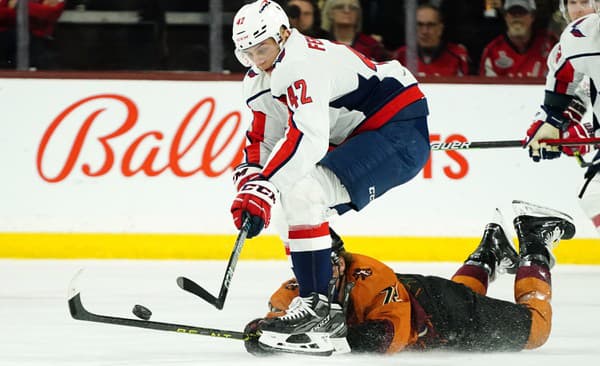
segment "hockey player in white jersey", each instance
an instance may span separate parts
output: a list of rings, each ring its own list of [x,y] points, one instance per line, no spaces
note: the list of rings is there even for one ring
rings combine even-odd
[[[562,153],[572,156],[577,154],[582,155],[590,151],[588,146],[564,147],[560,149],[538,143],[542,139],[577,137],[600,136],[600,88],[600,1],[592,0],[571,0],[565,1],[561,0],[561,9],[572,18],[583,12],[590,13],[575,19],[565,28],[559,42],[548,58],[549,72],[547,76],[544,103],[527,132],[526,145],[534,161],[557,158]],[[581,206],[600,234],[600,151],[592,158],[595,164],[586,171],[584,184],[579,195]],[[584,126],[582,118],[586,110],[586,104],[590,104],[592,111],[591,125]]]
[[[333,346],[337,351],[345,351],[345,326],[340,305],[330,302],[328,287],[332,274],[330,260],[331,246],[328,219],[332,214],[340,214],[351,209],[358,211],[390,189],[411,180],[423,167],[429,156],[428,109],[426,100],[413,75],[397,61],[375,63],[347,46],[305,36],[289,26],[287,15],[277,3],[267,0],[259,0],[241,8],[234,18],[232,37],[235,44],[235,53],[241,63],[250,68],[243,81],[244,96],[255,117],[247,133],[248,141],[245,151],[245,162],[234,170],[234,182],[238,191],[231,209],[235,225],[240,228],[245,217],[249,216],[251,224],[248,237],[257,236],[270,221],[271,209],[276,203],[281,206],[285,220],[283,236],[288,243],[294,273],[299,283],[299,295],[284,315],[266,320],[261,324],[263,346],[301,352],[326,351]]]

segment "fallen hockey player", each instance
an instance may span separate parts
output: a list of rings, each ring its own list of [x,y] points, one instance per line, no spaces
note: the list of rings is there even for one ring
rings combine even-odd
[[[562,239],[571,239],[576,231],[571,217],[558,211],[520,201],[513,201],[513,207],[517,215],[513,222],[519,242],[519,254],[513,247],[502,224],[502,218],[498,209],[495,219],[486,226],[480,243],[450,280],[438,277],[409,274],[398,274],[381,262],[367,256],[345,251],[341,239],[334,240],[332,260],[334,274],[330,287],[329,303],[315,308],[297,303],[310,300],[298,296],[298,285],[294,278],[286,282],[272,295],[269,303],[270,311],[266,317],[253,320],[246,327],[245,331],[250,337],[245,343],[248,352],[259,355],[281,352],[321,355],[349,352],[393,353],[406,350],[442,349],[464,351],[516,351],[541,347],[549,337],[552,317],[551,300],[551,269],[556,262],[551,250]],[[290,334],[264,330],[260,327],[266,319],[304,316],[305,311],[314,312],[313,316],[320,318],[327,329],[296,329]],[[515,303],[485,296],[489,283],[493,281],[497,273],[516,273],[514,289]]]

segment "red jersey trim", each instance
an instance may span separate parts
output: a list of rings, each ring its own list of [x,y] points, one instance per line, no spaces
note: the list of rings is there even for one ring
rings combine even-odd
[[[352,137],[366,131],[377,130],[390,120],[391,118],[401,110],[411,104],[419,100],[424,98],[424,94],[420,90],[416,84],[413,84],[395,97],[375,113],[359,125],[348,138]]]
[[[317,226],[300,229],[289,229],[289,239],[305,239],[316,238],[330,235],[329,234],[329,228],[328,221]]]
[[[298,129],[293,121],[292,114],[290,112],[288,123],[289,129],[286,135],[286,139],[274,156],[264,169],[262,174],[268,179],[272,176],[291,159],[297,150],[304,134]]]
[[[554,90],[556,93],[566,94],[569,83],[573,82],[574,76],[574,69],[570,61],[571,60],[567,60],[563,66],[555,73],[556,83]]]
[[[264,141],[264,136],[266,121],[266,114],[258,111],[253,111],[254,118],[252,122],[252,126],[246,135],[250,143],[249,143],[245,149],[246,157],[247,162],[260,164],[260,143]]]

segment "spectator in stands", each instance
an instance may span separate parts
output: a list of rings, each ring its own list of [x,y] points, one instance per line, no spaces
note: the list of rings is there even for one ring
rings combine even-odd
[[[486,45],[499,35],[505,31],[505,24],[501,16],[502,0],[442,0],[439,7],[444,20],[444,39],[450,42],[462,44],[466,47],[469,53],[470,67],[470,74],[478,74],[481,54]]]
[[[534,30],[533,25],[535,18],[536,6],[534,0],[506,0],[504,6],[504,19],[507,27],[507,31],[490,42],[483,51],[480,67],[480,75],[487,76],[532,77],[543,77],[547,72],[546,59],[553,45],[557,42],[556,38],[545,30]]]
[[[323,7],[322,14],[322,28],[330,33],[330,40],[332,40],[352,47],[366,56],[372,59],[379,61],[388,60],[392,58],[392,53],[386,50],[382,44],[374,38],[361,32],[362,28],[362,12],[360,4],[358,0],[326,0]]]
[[[288,0],[286,6],[286,13],[288,14],[291,26],[299,30],[303,34],[316,38],[329,38],[329,33],[320,28],[320,10],[314,0]]]
[[[389,50],[395,50],[405,44],[405,2],[397,0],[360,0],[362,12],[362,32],[370,35],[382,42],[385,48]]]
[[[425,4],[418,7],[416,12],[418,57],[418,76],[462,76],[468,74],[469,69],[468,60],[468,53],[466,48],[459,44],[445,42],[442,37],[444,29],[444,24],[442,16],[438,8],[429,4]],[[402,64],[406,64],[406,55],[407,47],[403,46],[397,50],[396,57]]]
[[[40,69],[51,69],[57,67],[56,55],[52,47],[52,37],[56,23],[63,11],[64,7],[64,0],[29,0],[28,4],[29,18],[30,42],[30,66]],[[16,23],[16,10],[17,0],[0,0],[0,67],[9,68],[14,68],[16,63],[16,31],[15,27]]]

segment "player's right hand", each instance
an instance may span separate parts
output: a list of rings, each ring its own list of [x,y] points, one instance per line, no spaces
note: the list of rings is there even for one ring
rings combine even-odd
[[[261,232],[263,228],[269,225],[271,214],[271,207],[277,202],[278,190],[272,183],[267,180],[261,179],[257,179],[249,181],[241,187],[231,206],[231,211],[235,226],[240,230],[243,222],[244,213],[250,214],[250,227],[248,231],[247,238],[251,238],[256,236]]]
[[[537,120],[531,125],[527,131],[525,141],[524,148],[529,148],[529,155],[533,160],[534,162],[538,162],[542,159],[551,159],[558,158],[561,153],[558,146],[551,146],[544,143],[540,143],[540,140],[551,139],[557,139],[560,137],[560,133],[559,129],[548,123],[541,120]]]

